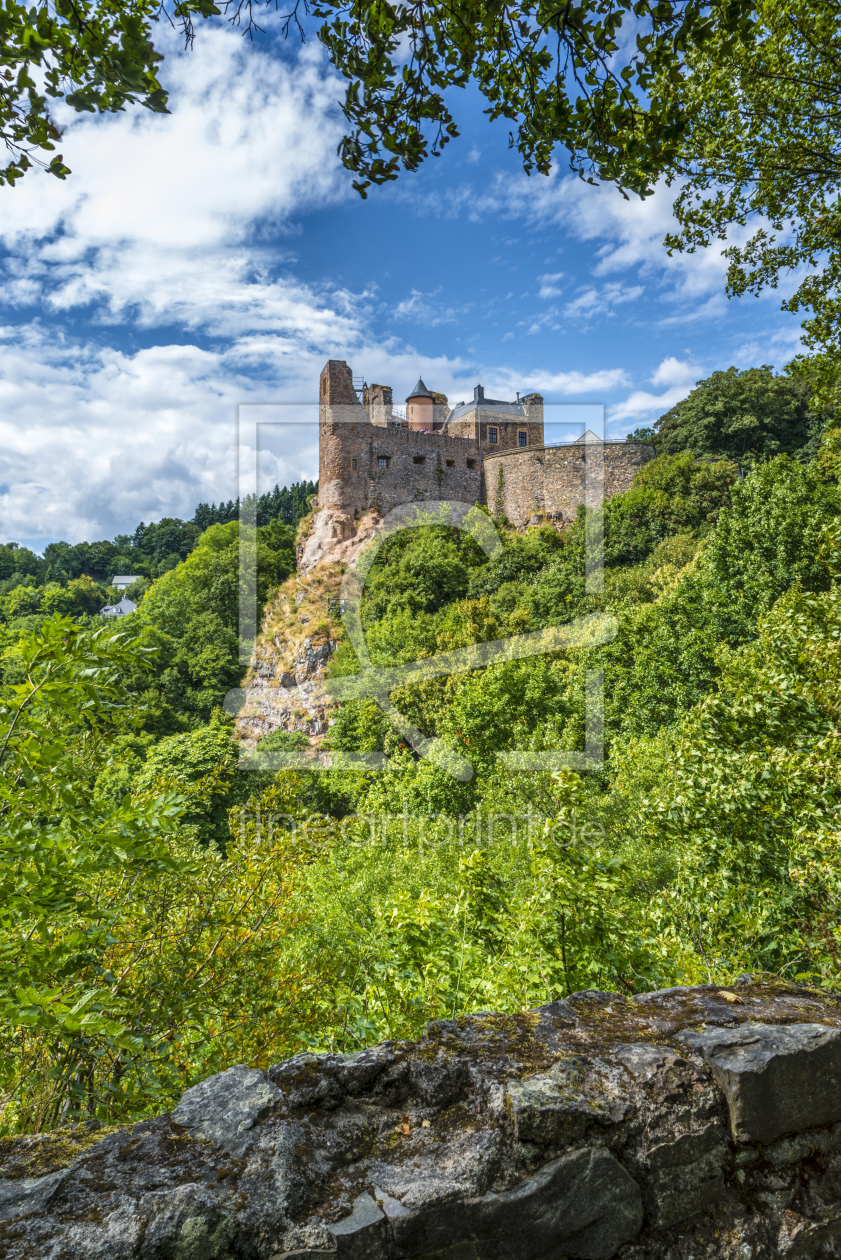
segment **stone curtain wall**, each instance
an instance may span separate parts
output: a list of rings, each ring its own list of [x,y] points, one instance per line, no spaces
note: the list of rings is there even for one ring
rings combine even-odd
[[[0,1256],[7,1260],[396,1260],[806,1260],[841,1256],[841,998],[793,985],[742,978],[729,990],[709,985],[628,997],[609,993],[582,992],[519,1016],[486,1014],[431,1023],[420,1043],[390,1042],[352,1054],[299,1055],[265,1071],[240,1064],[186,1091],[173,1114],[107,1133],[92,1124],[37,1138],[5,1139],[0,1150]]]
[[[637,470],[656,456],[654,448],[645,443],[578,444],[537,448],[484,457],[484,488],[486,500],[495,516],[504,516],[516,526],[521,527],[542,517],[568,521],[575,518],[578,505],[584,501],[586,459],[588,451],[603,451],[604,498],[628,491]],[[592,468],[595,476],[601,476],[597,457]]]

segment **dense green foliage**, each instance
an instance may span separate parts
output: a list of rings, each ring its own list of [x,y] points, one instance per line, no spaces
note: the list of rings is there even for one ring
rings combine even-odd
[[[1,596],[8,635],[0,749],[4,914],[0,924],[0,1033],[5,1130],[44,1128],[66,1119],[138,1117],[163,1107],[196,1079],[237,1062],[267,1063],[304,1047],[349,1050],[381,1038],[415,1035],[427,1019],[483,1008],[519,1010],[585,987],[625,992],[766,970],[825,987],[841,984],[838,709],[841,702],[841,508],[833,429],[815,460],[781,454],[747,463],[662,453],[604,508],[605,571],[601,589],[585,589],[586,511],[565,528],[499,529],[500,547],[490,559],[469,533],[433,519],[386,540],[367,576],[361,619],[374,667],[394,667],[607,614],[612,636],[394,685],[389,701],[429,741],[425,757],[409,746],[404,724],[370,698],[343,702],[325,740],[335,754],[384,752],[385,767],[284,770],[242,769],[220,701],[242,678],[237,630],[238,524],[212,524],[179,564],[153,581],[136,614],[116,627],[43,601],[71,598],[73,585],[18,586]],[[257,587],[263,604],[294,567],[290,528],[278,520],[257,529]],[[587,679],[603,673],[604,761],[561,764],[585,748]],[[307,750],[305,735],[279,731],[262,741],[263,751]],[[344,637],[330,667],[335,678],[358,672],[355,652]],[[472,777],[453,778],[442,766],[441,748],[471,763]],[[328,574],[308,595],[307,616],[336,589]],[[507,756],[541,753],[549,762],[518,770]],[[299,615],[292,581],[284,588],[290,633]]]
[[[741,370],[732,367],[698,383],[695,389],[657,422],[656,442],[658,450],[668,453],[691,451],[695,456],[725,457],[744,465],[782,452],[808,460],[817,454],[824,417],[810,411],[811,389],[807,381],[789,372],[776,375],[770,366]]]
[[[838,51],[840,0],[757,0],[752,38],[734,41],[722,29],[710,29],[710,39],[689,48],[681,76],[664,77],[659,86],[664,102],[685,124],[672,175],[681,181],[675,208],[679,228],[666,239],[670,249],[694,251],[718,239],[728,239],[728,292],[741,295],[795,282],[785,295],[784,309],[806,313],[804,342],[809,353],[799,363],[825,403],[838,404],[841,310],[838,287],[841,264],[841,238],[838,233],[839,131],[836,104],[840,85]],[[741,229],[747,224],[752,229],[747,239]]]
[[[13,542],[0,547],[0,674],[17,681],[21,669],[17,641],[55,613],[81,619],[96,616],[105,605],[118,601],[123,593],[139,605],[158,579],[177,571],[153,596],[143,621],[158,628],[155,687],[145,695],[156,715],[147,714],[146,726],[157,733],[175,733],[186,722],[204,721],[229,688],[238,684],[242,671],[237,662],[238,644],[236,640],[238,552],[234,536],[242,507],[256,518],[258,529],[258,594],[261,602],[294,570],[294,531],[317,487],[310,481],[266,493],[242,506],[238,500],[218,505],[199,504],[191,522],[168,517],[149,525],[140,523],[131,535],[119,535],[112,541],[47,544],[43,558]],[[118,573],[138,579],[122,593],[107,585]],[[227,523],[227,532],[207,535],[212,525]],[[204,545],[199,558],[183,565]]]

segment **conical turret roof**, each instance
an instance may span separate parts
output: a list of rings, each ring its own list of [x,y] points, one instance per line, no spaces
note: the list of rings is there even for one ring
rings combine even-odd
[[[419,378],[415,388],[411,391],[406,400],[407,402],[414,398],[421,397],[426,397],[434,400],[432,395],[423,382],[422,378]]]

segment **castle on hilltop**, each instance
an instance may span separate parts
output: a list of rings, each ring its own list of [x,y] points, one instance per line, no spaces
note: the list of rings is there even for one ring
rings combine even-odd
[[[355,382],[350,367],[345,361],[330,360],[321,371],[319,394],[319,485],[314,528],[301,556],[304,571],[325,559],[349,556],[371,533],[371,520],[382,518],[400,504],[437,500],[486,504],[493,514],[519,527],[548,520],[559,524],[574,519],[578,506],[585,501],[585,471],[588,485],[605,499],[628,489],[637,470],[654,456],[654,448],[642,442],[604,441],[589,432],[572,444],[545,445],[543,399],[539,393],[518,394],[516,402],[486,398],[481,384],[474,387],[473,398],[450,409],[446,396],[429,390],[420,379],[402,409],[395,408],[391,386]]]

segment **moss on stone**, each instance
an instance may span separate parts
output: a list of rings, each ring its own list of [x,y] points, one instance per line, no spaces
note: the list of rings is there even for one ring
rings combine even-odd
[[[40,1177],[67,1167],[83,1154],[97,1145],[110,1135],[121,1130],[121,1126],[88,1128],[84,1125],[62,1128],[33,1137],[8,1138],[0,1140],[0,1175],[5,1181]]]

